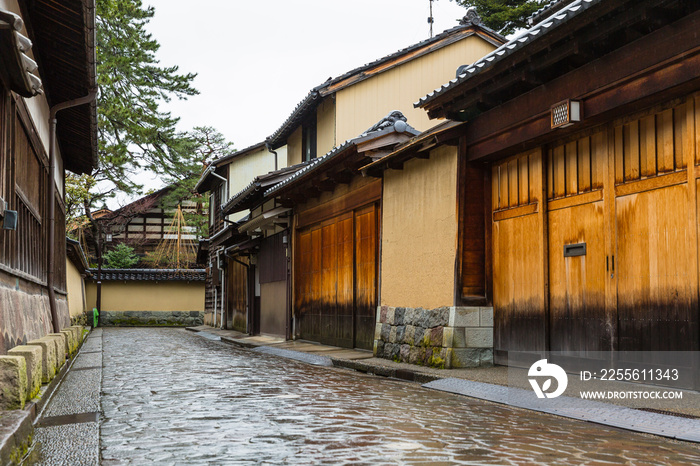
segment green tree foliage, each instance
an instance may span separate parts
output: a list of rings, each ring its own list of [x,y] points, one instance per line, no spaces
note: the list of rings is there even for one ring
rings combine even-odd
[[[103,197],[117,191],[133,194],[142,189],[133,179],[133,174],[143,170],[166,176],[176,176],[188,167],[190,162],[186,147],[190,142],[175,130],[178,119],[160,109],[160,104],[169,102],[173,98],[184,99],[198,93],[191,84],[196,74],[178,74],[178,66],[162,67],[155,55],[160,45],[146,30],[146,25],[156,12],[153,7],[143,7],[141,0],[98,0],[97,5],[97,80],[99,85],[98,104],[99,155],[100,166],[93,176],[98,183],[106,181],[110,188],[104,190],[104,183],[100,184]]]
[[[197,202],[199,207],[196,214],[185,213],[185,220],[188,226],[196,227],[198,236],[205,238],[208,234],[208,197],[197,195],[194,189],[204,170],[212,161],[236,153],[232,143],[227,141],[224,136],[212,127],[205,127],[196,127],[191,131],[183,135],[183,148],[189,156],[185,160],[180,173],[165,177],[165,181],[173,188],[161,200],[160,204],[162,208],[170,209],[186,200]]]
[[[121,269],[130,268],[137,264],[140,258],[134,253],[134,249],[126,244],[120,243],[113,249],[103,255],[106,267],[109,268]]]
[[[483,24],[490,28],[495,30],[502,34],[507,35],[512,33],[517,29],[527,27],[526,20],[530,15],[542,6],[545,2],[542,0],[454,0],[459,4],[468,7],[474,6],[482,20]]]

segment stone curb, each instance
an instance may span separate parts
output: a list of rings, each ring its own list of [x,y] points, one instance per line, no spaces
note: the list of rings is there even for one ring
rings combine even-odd
[[[72,358],[64,364],[49,383],[42,386],[40,393],[34,401],[28,401],[23,410],[7,411],[0,411],[0,457],[0,465],[19,464],[24,454],[31,444],[34,431],[34,423],[75,361],[90,332],[78,342],[78,348]],[[19,452],[20,457],[15,459]]]

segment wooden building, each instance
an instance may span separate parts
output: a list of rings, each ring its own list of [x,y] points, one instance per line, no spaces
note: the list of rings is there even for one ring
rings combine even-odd
[[[477,62],[459,68],[457,78],[419,100],[416,105],[428,111],[431,118],[449,118],[458,121],[459,161],[457,253],[462,290],[469,290],[474,267],[482,269],[482,263],[470,263],[468,249],[476,245],[486,253],[484,298],[494,306],[494,362],[526,363],[548,351],[564,351],[591,358],[601,351],[698,351],[700,347],[698,299],[698,191],[700,171],[700,37],[700,3],[671,0],[573,0],[554,3],[558,11],[546,9],[533,18],[533,27]],[[479,217],[481,200],[487,215]]]
[[[95,92],[94,7],[90,1],[68,0],[58,3],[46,1],[0,0],[0,226],[0,355],[13,347],[70,325],[70,315],[67,301],[64,193],[64,170],[88,174],[96,165],[97,151]],[[56,117],[57,127],[51,124]]]
[[[265,200],[264,194],[266,190],[285,180],[311,163],[307,162],[287,167],[256,177],[244,189],[232,196],[222,209],[224,215],[235,215],[241,212],[251,212],[236,226],[239,234],[246,235],[244,240],[227,248],[225,252],[229,267],[248,263],[248,268],[236,267],[240,273],[245,272],[244,278],[237,281],[246,284],[248,293],[237,293],[241,300],[229,311],[239,313],[247,322],[246,331],[251,334],[264,334],[291,337],[290,302],[291,256],[288,252],[290,219],[291,208],[283,206],[274,200]]]
[[[140,260],[134,267],[141,268],[193,268],[196,264],[196,254],[199,238],[199,233],[196,223],[197,217],[204,215],[201,199],[194,198],[181,200],[168,198],[174,187],[168,186],[138,199],[114,211],[102,210],[92,215],[99,224],[103,235],[102,242],[103,254],[108,252],[119,244],[125,244],[133,248]],[[75,224],[69,233],[78,240],[83,248],[88,254],[92,263],[96,264],[95,243],[91,226],[86,220]],[[179,260],[174,247],[180,250]]]
[[[268,146],[263,141],[249,147],[213,161],[201,177],[194,190],[202,194],[209,193],[209,237],[206,243],[206,252],[203,264],[208,271],[206,282],[205,324],[213,326],[247,332],[249,325],[247,296],[255,296],[256,289],[249,289],[251,281],[248,276],[251,269],[248,257],[240,257],[230,260],[226,257],[225,249],[249,238],[242,234],[237,231],[238,222],[250,215],[247,211],[237,212],[232,215],[224,213],[222,209],[230,198],[230,193],[237,193],[246,187],[257,175],[276,170],[281,166],[286,166],[286,158],[268,150]],[[254,305],[255,299],[249,300]]]
[[[226,260],[225,249],[248,239],[246,234],[237,237],[239,224],[248,213],[247,209],[225,216],[220,209],[235,193],[242,191],[255,176],[312,161],[357,135],[393,110],[398,110],[407,116],[418,130],[428,129],[431,124],[424,111],[412,108],[416,97],[452,78],[455,70],[465,60],[475,60],[502,44],[505,39],[480,23],[476,16],[467,16],[455,27],[435,36],[333,78],[313,88],[276,131],[263,142],[214,163],[201,179],[198,188],[200,192],[210,192],[213,197],[211,216],[213,227],[210,232],[208,269],[213,272],[208,283],[207,307],[208,315],[220,315],[223,309],[230,318],[207,320],[212,325],[256,333],[256,315],[255,300],[246,301],[243,296],[260,296],[260,307],[274,300],[263,295],[262,288],[274,289],[273,295],[280,297],[280,275],[273,274],[268,286],[246,285],[241,277],[256,269],[247,256]],[[277,308],[274,325],[267,330],[279,335],[281,327]],[[263,257],[282,257],[279,244],[273,255]],[[257,322],[264,327],[267,314],[263,313]],[[262,245],[255,246],[261,251],[267,248]],[[285,332],[291,336],[288,323]],[[226,292],[226,287],[239,292]]]
[[[263,209],[271,214],[292,210],[291,241],[291,273],[292,333],[294,337],[344,347],[369,349],[373,348],[378,292],[380,213],[382,186],[379,180],[362,176],[357,169],[389,153],[393,147],[420,133],[406,123],[406,118],[399,112],[393,112],[365,132],[337,147],[322,157],[316,159],[288,178],[265,191],[264,202],[274,201],[278,207]]]

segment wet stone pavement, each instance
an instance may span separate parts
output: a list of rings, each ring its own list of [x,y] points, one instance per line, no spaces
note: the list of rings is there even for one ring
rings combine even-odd
[[[693,445],[507,407],[464,397],[425,389],[418,385],[339,369],[313,366],[269,355],[239,349],[177,329],[124,329],[103,329],[103,371],[101,405],[101,455],[103,464],[256,464],[263,463],[342,464],[536,464],[698,464],[700,448]]]

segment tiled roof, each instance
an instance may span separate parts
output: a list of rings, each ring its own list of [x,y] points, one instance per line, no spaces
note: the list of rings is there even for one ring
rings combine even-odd
[[[106,281],[206,281],[206,273],[205,269],[102,269],[101,274],[101,280]],[[89,269],[93,279],[97,279],[97,269]]]
[[[446,30],[432,38],[419,42],[349,71],[334,78],[330,78],[325,82],[313,88],[297,106],[280,128],[267,138],[274,149],[284,144],[284,139],[299,125],[306,115],[306,112],[314,108],[320,101],[319,97],[330,87],[354,75],[360,74],[371,69],[433,43],[437,43],[444,40],[450,36],[472,28],[477,28],[492,37],[491,41],[496,45],[506,40],[502,35],[478,22],[473,23],[464,18],[460,25]]]
[[[225,214],[232,213],[232,209],[245,201],[246,202],[262,190],[270,185],[283,180],[285,176],[291,176],[296,172],[307,166],[310,162],[307,161],[264,174],[256,177],[244,188],[240,191],[232,196],[221,208]]]
[[[323,156],[312,160],[305,167],[298,171],[288,178],[266,190],[264,194],[266,198],[289,184],[333,159],[347,149],[365,140],[375,138],[389,132],[407,132],[415,136],[421,133],[406,123],[406,119],[401,112],[393,111],[358,137],[348,140],[333,149]],[[400,127],[401,131],[394,126],[399,120],[405,124]]]
[[[414,103],[414,107],[421,107],[434,100],[447,91],[488,69],[497,63],[535,40],[544,36],[589,8],[603,0],[575,0],[520,34],[473,64],[459,68],[460,73],[456,78],[441,86]]]

